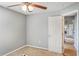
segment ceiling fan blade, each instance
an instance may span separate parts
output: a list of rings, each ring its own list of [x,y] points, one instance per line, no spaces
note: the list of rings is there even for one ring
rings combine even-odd
[[[19,6],[23,4],[17,4],[15,5],[11,5],[7,7],[10,7]]]
[[[47,7],[39,4],[31,4],[32,6],[37,8],[44,9],[45,9],[46,11]]]

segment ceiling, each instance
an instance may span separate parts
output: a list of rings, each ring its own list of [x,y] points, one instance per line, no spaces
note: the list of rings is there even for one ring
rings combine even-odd
[[[45,6],[47,6],[47,10],[35,9],[31,12],[27,12],[27,13],[22,10],[21,7],[22,6],[10,7],[6,7],[8,6],[17,4],[21,4],[21,2],[0,2],[0,6],[13,10],[20,13],[28,15],[29,14],[35,14],[40,13],[51,12],[52,10],[52,12],[60,10],[69,6],[73,4],[75,4],[75,2],[37,2],[39,3]],[[35,3],[36,3],[36,2],[32,2]]]

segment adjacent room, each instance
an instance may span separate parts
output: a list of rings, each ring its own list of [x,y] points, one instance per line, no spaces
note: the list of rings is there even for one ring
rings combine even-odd
[[[79,50],[79,44],[78,46],[79,40],[79,34],[78,30],[79,20],[79,11],[78,13],[79,7],[79,2],[0,2],[0,56],[78,56]]]

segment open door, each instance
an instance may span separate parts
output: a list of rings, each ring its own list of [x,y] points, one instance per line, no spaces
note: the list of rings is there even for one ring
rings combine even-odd
[[[49,17],[48,20],[48,50],[58,53],[62,53],[62,23],[63,25],[62,21],[62,17],[60,16],[56,16],[54,17]]]

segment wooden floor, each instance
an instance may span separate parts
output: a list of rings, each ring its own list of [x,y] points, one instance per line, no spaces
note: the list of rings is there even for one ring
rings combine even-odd
[[[76,50],[74,46],[74,44],[66,43],[64,43],[64,55],[67,56],[76,56],[77,54]]]
[[[8,56],[61,56],[63,55],[58,53],[52,52],[51,52],[47,50],[36,48],[31,47],[27,46],[28,47],[25,47],[16,51],[12,53],[7,55]]]

